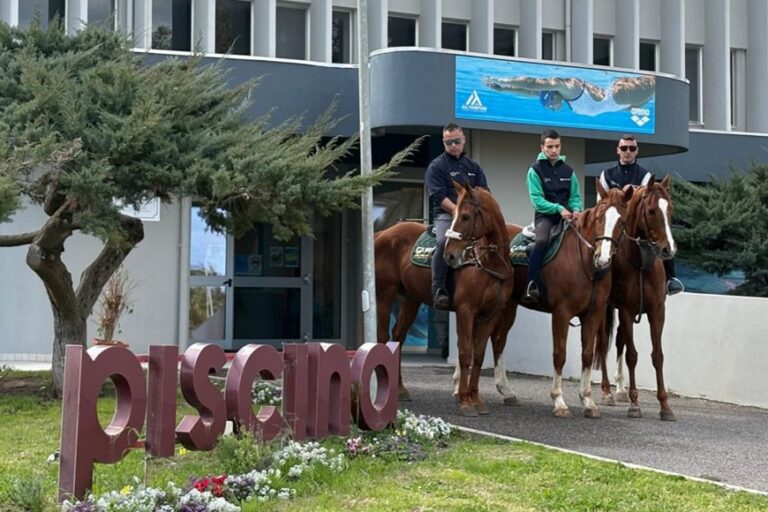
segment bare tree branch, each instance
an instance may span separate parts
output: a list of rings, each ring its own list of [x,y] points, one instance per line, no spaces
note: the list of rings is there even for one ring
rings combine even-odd
[[[31,232],[12,235],[0,235],[0,247],[13,247],[27,245],[31,244],[36,236],[40,235],[40,231]]]

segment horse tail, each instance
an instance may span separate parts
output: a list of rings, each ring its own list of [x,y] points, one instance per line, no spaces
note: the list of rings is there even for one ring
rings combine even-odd
[[[615,308],[607,304],[602,328],[603,330],[602,335],[596,336],[595,345],[595,356],[593,359],[593,370],[597,371],[601,369],[601,363],[607,359],[607,355],[610,349],[612,336],[614,329],[614,316]]]

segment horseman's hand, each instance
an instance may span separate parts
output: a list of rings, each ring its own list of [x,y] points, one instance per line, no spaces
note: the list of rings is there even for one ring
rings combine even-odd
[[[581,212],[577,211],[574,211],[572,214],[572,220],[576,221],[579,217]]]
[[[565,209],[561,210],[560,214],[563,219],[570,220],[573,218],[573,214],[571,212],[564,208]]]

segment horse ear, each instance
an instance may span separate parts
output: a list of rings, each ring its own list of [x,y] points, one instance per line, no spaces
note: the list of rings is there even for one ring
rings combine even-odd
[[[595,177],[596,188],[597,192],[600,198],[604,198],[608,195],[607,192],[602,185],[602,184],[599,177]]]
[[[451,177],[451,181],[453,185],[457,192],[460,192],[463,186],[463,185],[452,178]]]
[[[635,189],[635,187],[631,185],[626,185],[623,189],[624,198],[624,202],[629,202],[630,200],[633,196]]]
[[[655,174],[651,174],[651,176],[647,184],[647,187],[650,188],[656,181],[656,179]]]
[[[670,187],[671,177],[672,176],[668,175],[661,181],[661,185],[667,190],[669,190]]]

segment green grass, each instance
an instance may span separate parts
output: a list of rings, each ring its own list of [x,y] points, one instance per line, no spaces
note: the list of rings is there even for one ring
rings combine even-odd
[[[757,511],[768,510],[768,497],[723,489],[717,486],[598,461],[526,444],[460,434],[454,437],[447,448],[432,451],[425,461],[407,463],[360,457],[352,460],[341,474],[321,469],[298,481],[295,501],[244,504],[243,511],[478,511]],[[0,432],[0,511],[31,510],[54,510],[58,464],[46,464],[47,457],[59,447],[60,405],[56,402],[28,395],[17,396],[0,394],[0,417],[4,418]],[[145,460],[143,452],[134,451],[116,465],[95,465],[94,492],[118,490],[146,477],[149,485],[161,487],[170,479],[182,485],[191,477],[222,473],[232,466],[233,450],[229,448],[206,453],[193,452],[167,459]],[[100,416],[105,424],[114,412],[114,399],[107,397],[99,401]],[[340,449],[341,440],[331,439],[325,442]]]

